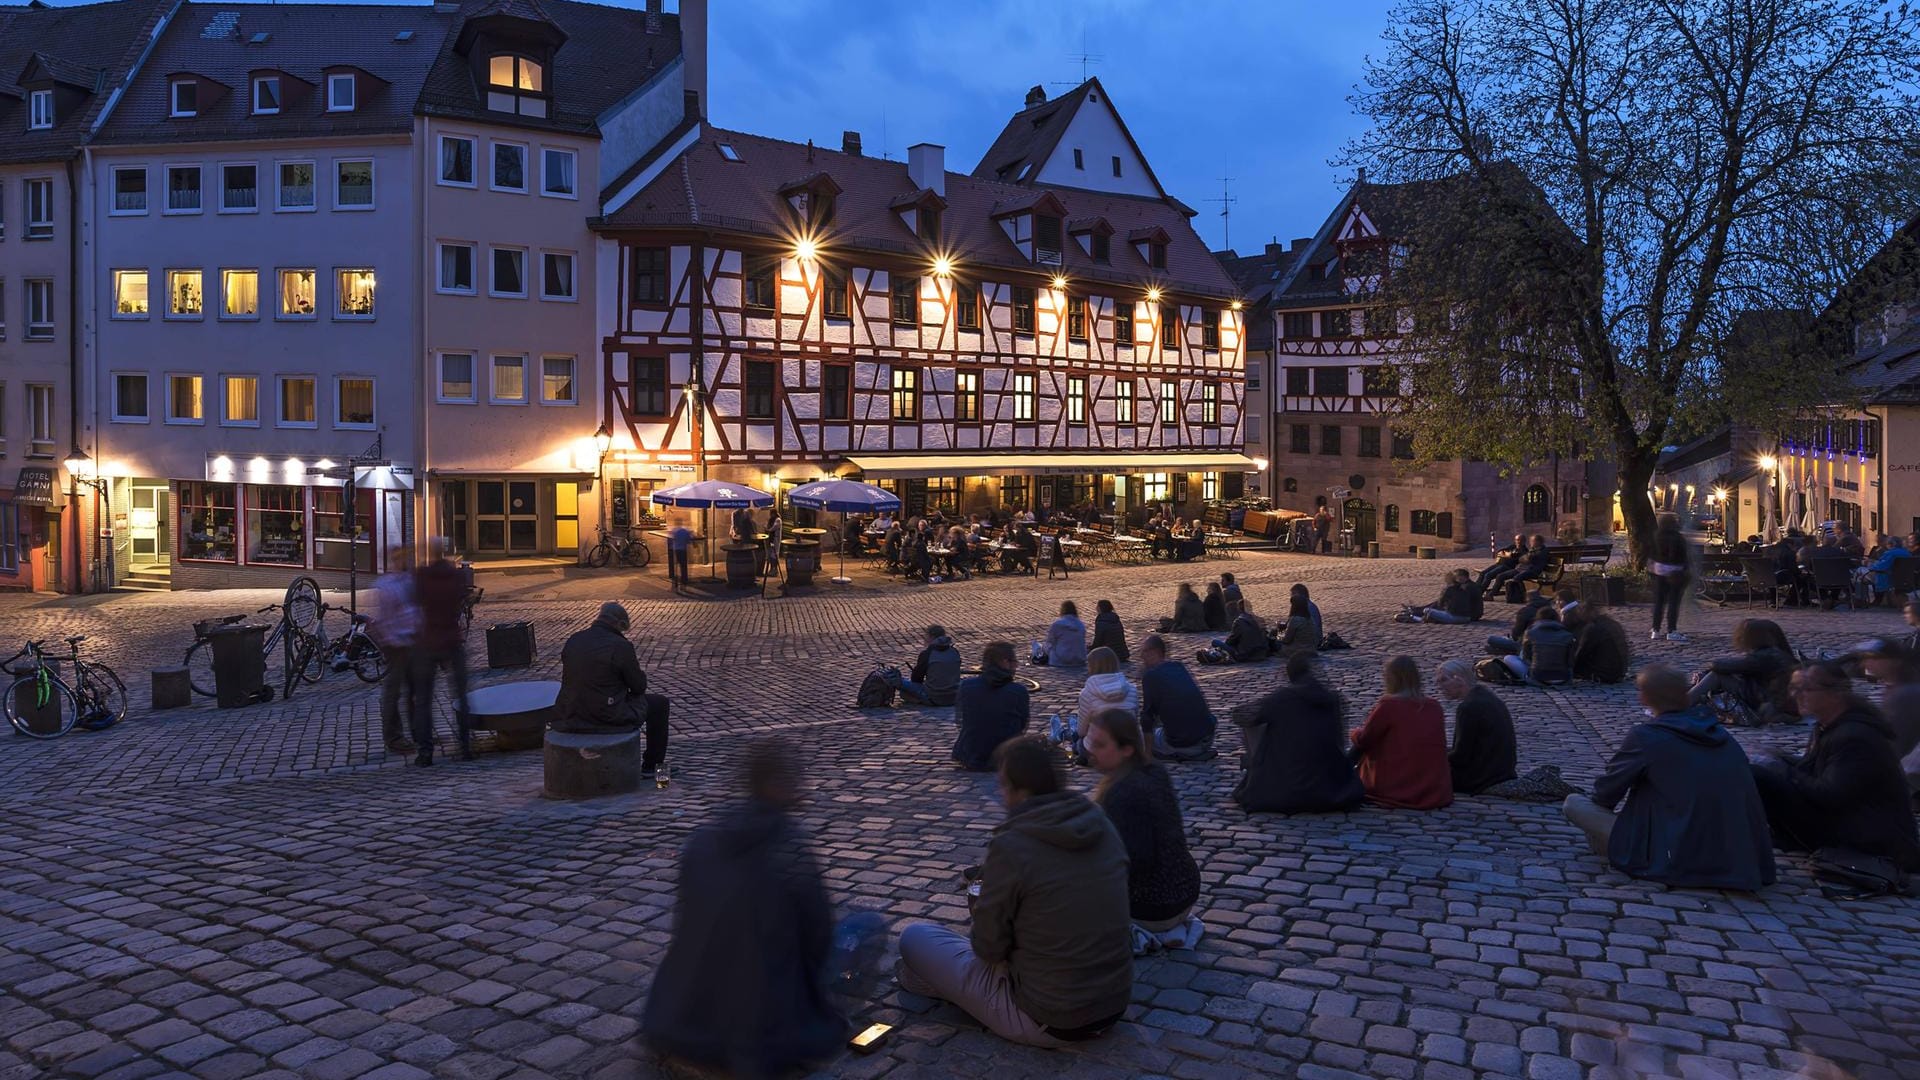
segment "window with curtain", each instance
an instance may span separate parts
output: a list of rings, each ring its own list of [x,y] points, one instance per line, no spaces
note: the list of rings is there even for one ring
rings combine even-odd
[[[258,378],[250,375],[228,375],[223,377],[224,411],[222,416],[226,424],[254,426],[258,424]]]
[[[278,272],[280,301],[279,312],[281,318],[309,319],[315,316],[315,293],[316,271],[312,269],[283,269]]]
[[[222,270],[223,318],[256,318],[258,314],[258,293],[259,275],[257,270],[247,269]]]
[[[337,411],[335,421],[336,428],[369,429],[373,427],[375,415],[375,398],[374,379],[366,377],[341,377],[336,380]]]

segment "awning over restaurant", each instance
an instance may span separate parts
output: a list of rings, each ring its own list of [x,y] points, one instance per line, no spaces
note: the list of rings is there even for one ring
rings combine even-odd
[[[1245,472],[1257,469],[1255,462],[1243,454],[1227,452],[1122,451],[1098,453],[1027,453],[1015,452],[902,456],[888,455],[857,455],[848,459],[868,480],[979,476],[1059,475],[1126,472]]]

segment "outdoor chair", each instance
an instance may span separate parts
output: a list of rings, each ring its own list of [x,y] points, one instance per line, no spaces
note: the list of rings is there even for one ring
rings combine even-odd
[[[1785,586],[1778,584],[1772,560],[1765,556],[1742,556],[1741,565],[1747,581],[1748,607],[1752,607],[1757,598],[1764,596],[1770,608],[1776,606],[1778,591]]]
[[[1831,595],[1836,602],[1851,599],[1853,583],[1851,568],[1846,559],[1822,559],[1811,560],[1812,582],[1815,597],[1824,604]]]

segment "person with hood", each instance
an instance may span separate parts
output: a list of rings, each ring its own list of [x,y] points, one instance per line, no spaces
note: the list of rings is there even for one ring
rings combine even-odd
[[[1140,689],[1142,731],[1150,738],[1156,755],[1166,760],[1196,760],[1211,756],[1217,721],[1211,713],[1203,693],[1185,664],[1169,659],[1165,640],[1155,633],[1143,639],[1141,652],[1143,667]]]
[[[1271,640],[1264,624],[1252,611],[1247,610],[1243,602],[1241,611],[1234,619],[1227,636],[1212,643],[1215,647],[1226,651],[1236,663],[1257,662],[1266,658],[1271,653]]]
[[[1055,667],[1073,667],[1084,666],[1087,655],[1087,628],[1078,615],[1076,604],[1070,600],[1061,602],[1058,616],[1049,627],[1038,662]]]
[[[1689,579],[1688,548],[1675,515],[1668,513],[1660,515],[1648,569],[1653,578],[1654,602],[1650,640],[1661,640],[1660,622],[1664,611],[1667,628],[1665,640],[1684,644],[1688,639],[1677,630],[1678,611]]]
[[[1365,790],[1345,752],[1344,703],[1315,673],[1316,653],[1297,652],[1286,658],[1287,685],[1266,695],[1244,719],[1236,712],[1236,721],[1243,729],[1243,773],[1233,792],[1233,799],[1247,812],[1329,812],[1351,810],[1364,801]]]
[[[1456,703],[1453,744],[1448,754],[1453,790],[1459,794],[1476,794],[1494,785],[1517,778],[1517,739],[1510,711],[1493,691],[1476,680],[1472,664],[1455,658],[1440,665],[1436,685],[1443,699]]]
[[[1093,626],[1092,646],[1110,649],[1120,663],[1124,664],[1130,658],[1124,627],[1110,600],[1103,599],[1097,602],[1097,611]]]
[[[1712,714],[1689,705],[1687,679],[1674,668],[1656,664],[1642,669],[1637,678],[1640,702],[1653,718],[1631,729],[1589,795],[1568,795],[1562,813],[1586,834],[1592,851],[1622,873],[1676,887],[1755,891],[1774,882],[1776,875],[1765,811],[1744,751]]]
[[[1140,707],[1139,695],[1134,686],[1119,670],[1119,660],[1109,648],[1101,647],[1090,651],[1087,662],[1088,676],[1078,698],[1076,733],[1084,737],[1092,718],[1102,712],[1117,710],[1137,715]]]
[[[1581,602],[1571,589],[1562,589],[1557,595],[1562,624],[1576,639],[1571,671],[1575,678],[1611,684],[1625,680],[1631,660],[1630,639],[1623,626],[1609,615]]]
[[[952,750],[952,758],[961,768],[971,771],[990,771],[993,752],[1003,742],[1024,733],[1030,717],[1030,701],[1028,688],[1016,679],[1014,645],[1000,640],[989,644],[983,649],[981,674],[961,681],[956,697],[957,738]]]
[[[971,935],[924,923],[910,925],[900,933],[898,979],[903,991],[956,1004],[1003,1040],[1051,1049],[1101,1036],[1123,1017],[1131,1001],[1134,976],[1127,851],[1106,815],[1083,796],[1066,788],[1057,751],[1043,740],[1024,738],[1008,741],[995,752],[1000,788],[1009,816],[994,830],[980,874],[980,895],[973,905]]]
[[[630,615],[620,603],[609,601],[602,605],[593,624],[569,637],[561,650],[562,674],[551,729],[560,732],[590,733],[630,731],[645,725],[645,742],[640,772],[651,777],[666,757],[670,703],[665,696],[649,693],[646,674],[639,666],[633,644],[625,636],[630,627]]]
[[[1206,595],[1202,603],[1202,610],[1204,629],[1209,632],[1224,631],[1229,625],[1231,620],[1228,614],[1223,591],[1218,582],[1208,583]]]
[[[1751,618],[1742,620],[1734,628],[1731,642],[1739,655],[1715,659],[1697,678],[1690,695],[1691,704],[1698,706],[1709,705],[1716,694],[1730,694],[1762,720],[1793,720],[1799,718],[1787,691],[1797,660],[1782,628],[1772,620]]]
[[[1774,841],[1783,851],[1813,851],[1833,845],[1887,858],[1903,871],[1920,871],[1920,841],[1911,804],[1911,793],[1895,752],[1892,729],[1874,708],[1852,691],[1850,678],[1839,662],[1821,661],[1805,665],[1792,675],[1791,690],[1801,713],[1816,723],[1806,754],[1796,759],[1764,758],[1751,767]]]
[[[1438,703],[1423,694],[1417,663],[1409,656],[1396,656],[1387,661],[1383,669],[1384,691],[1363,725],[1351,733],[1351,756],[1370,801],[1395,809],[1436,809],[1451,805],[1453,793],[1447,751],[1444,712]]]
[[[960,680],[962,661],[960,654],[943,626],[935,624],[925,629],[925,646],[912,666],[909,679],[902,681],[898,689],[904,697],[925,705],[945,706],[954,704]]]
[[[1124,710],[1108,710],[1095,714],[1087,723],[1085,740],[1088,762],[1104,776],[1092,798],[1105,812],[1123,844],[1129,860],[1128,881],[1130,916],[1133,924],[1153,935],[1177,929],[1189,919],[1200,893],[1201,875],[1188,847],[1178,798],[1166,769],[1156,762],[1134,714]]]
[[[792,814],[802,795],[801,775],[789,745],[766,738],[749,747],[744,772],[746,799],[692,835],[681,854],[672,937],[650,989],[641,1020],[642,1035],[659,1052],[735,1075],[772,1076],[834,1056],[848,1033],[848,1023],[828,993],[836,932],[818,864]]]

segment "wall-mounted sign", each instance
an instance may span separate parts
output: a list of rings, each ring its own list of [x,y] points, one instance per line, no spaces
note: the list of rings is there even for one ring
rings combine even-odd
[[[52,506],[56,504],[57,494],[53,469],[48,467],[24,466],[19,471],[14,487],[14,502],[22,504]]]

